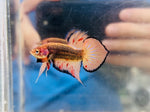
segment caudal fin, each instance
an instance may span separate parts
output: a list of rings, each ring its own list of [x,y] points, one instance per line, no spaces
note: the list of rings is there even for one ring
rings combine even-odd
[[[88,71],[93,71],[99,67],[101,66],[105,59],[108,53],[107,49],[101,44],[103,43],[101,43],[97,40],[93,38],[89,38],[85,40],[83,44],[84,55],[83,58],[83,64],[84,68]]]

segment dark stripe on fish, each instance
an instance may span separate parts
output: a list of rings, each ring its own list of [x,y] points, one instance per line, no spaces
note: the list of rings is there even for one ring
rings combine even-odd
[[[54,56],[54,58],[60,59],[64,59],[68,60],[66,59],[71,60],[82,60],[82,51],[78,52],[79,53],[74,54],[67,52],[57,51]]]
[[[47,48],[50,52],[54,52],[58,51],[67,52],[74,54],[78,54],[79,52],[83,52],[83,50],[77,50],[73,48],[68,45],[60,43],[50,43],[46,44]],[[45,45],[44,45],[40,47],[45,47]]]

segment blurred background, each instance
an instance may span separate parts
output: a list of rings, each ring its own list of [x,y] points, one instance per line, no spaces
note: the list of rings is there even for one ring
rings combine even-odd
[[[81,67],[80,75],[83,82],[86,86],[85,87],[68,74],[57,71],[51,65],[47,78],[44,72],[37,83],[35,83],[41,63],[36,63],[36,59],[29,54],[29,52],[33,43],[28,44],[30,39],[34,41],[35,37],[39,37],[40,40],[51,37],[65,38],[66,34],[72,29],[79,29],[87,32],[91,36],[101,41],[108,38],[105,33],[105,29],[108,24],[121,21],[118,15],[121,10],[127,8],[150,8],[150,1],[148,0],[97,0],[49,0],[45,1],[39,0],[41,2],[34,2],[27,0],[8,0],[5,2],[0,2],[4,5],[0,14],[2,14],[1,18],[3,22],[3,25],[0,39],[1,43],[0,46],[1,50],[0,55],[0,94],[1,97],[0,102],[1,111],[16,112],[59,112],[84,111],[99,112],[103,111],[112,112],[116,111],[121,112],[127,112],[131,111],[138,112],[150,112],[150,76],[149,67],[143,63],[139,63],[139,66],[117,65],[106,62],[101,68],[94,72],[88,73]],[[114,51],[109,53],[119,56],[122,54],[129,54],[129,52],[118,52]],[[138,67],[144,64],[147,68]],[[22,16],[24,11],[26,16]],[[135,59],[137,55],[134,52]],[[147,62],[146,64],[150,62],[144,58]],[[143,54],[144,56],[148,54]]]

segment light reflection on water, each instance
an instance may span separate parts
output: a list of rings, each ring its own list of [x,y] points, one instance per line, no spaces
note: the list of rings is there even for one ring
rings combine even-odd
[[[12,54],[13,56],[13,79],[14,101],[14,109],[21,111],[34,111],[38,110],[49,111],[49,110],[54,111],[97,111],[101,110],[108,111],[121,111],[122,109],[125,111],[150,111],[150,91],[149,87],[150,79],[149,72],[144,69],[140,69],[136,67],[124,65],[125,66],[111,65],[106,63],[97,71],[93,73],[89,73],[82,69],[80,73],[82,81],[85,83],[86,87],[81,86],[75,79],[68,75],[55,70],[52,66],[48,72],[47,78],[44,72],[36,85],[35,82],[41,65],[40,63],[36,63],[36,59],[30,55],[29,61],[27,57],[29,48],[28,47],[22,48],[24,46],[22,34],[20,30],[22,30],[21,27],[16,25],[15,20],[19,21],[18,20],[17,9],[12,8],[11,12],[11,28],[13,52]],[[100,40],[105,39],[106,37],[104,31],[105,27],[108,23],[120,21],[118,17],[118,13],[122,8],[131,7],[148,7],[149,5],[144,3],[138,2],[129,1],[125,2],[101,2],[96,4],[76,3],[71,3],[64,2],[63,5],[59,3],[53,4],[52,6],[50,2],[44,2],[37,7],[36,12],[30,14],[30,18],[35,27],[42,39],[49,37],[58,37],[63,38],[69,30],[73,28],[77,28],[88,32],[88,34],[95,37]],[[26,28],[26,33],[30,33],[30,29]],[[114,54],[118,53],[118,57],[122,56],[117,52],[113,52]],[[28,39],[32,38],[35,35],[31,35]],[[12,3],[12,7],[15,5]],[[15,30],[15,24],[17,27]],[[138,65],[144,65],[142,63]],[[15,37],[19,36],[19,38]],[[121,54],[125,54],[124,52]]]

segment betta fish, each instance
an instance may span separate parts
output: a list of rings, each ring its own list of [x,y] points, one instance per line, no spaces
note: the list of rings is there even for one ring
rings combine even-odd
[[[33,56],[37,58],[37,62],[41,62],[43,63],[40,69],[40,71],[37,79],[36,82],[41,74],[43,73],[47,66],[46,74],[47,74],[47,70],[49,70],[51,62],[52,64],[53,62],[53,66],[58,70],[62,72],[66,72],[70,74],[75,78],[82,84],[82,82],[80,79],[79,73],[80,71],[81,63],[82,61],[83,68],[87,71],[92,72],[90,71],[94,71],[100,67],[104,62],[108,54],[108,50],[106,48],[100,41],[90,37],[84,32],[79,30],[72,30],[67,34],[66,39],[54,38],[49,38],[42,41],[39,46],[31,50],[30,52]]]

